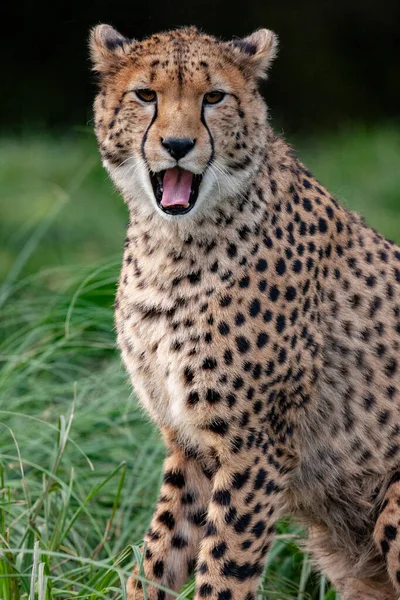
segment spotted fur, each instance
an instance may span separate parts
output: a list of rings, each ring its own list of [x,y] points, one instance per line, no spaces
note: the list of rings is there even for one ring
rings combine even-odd
[[[400,330],[400,249],[367,226],[358,215],[344,209],[299,161],[286,143],[272,132],[257,84],[276,53],[276,37],[264,29],[243,40],[224,43],[190,28],[161,34],[140,42],[128,40],[107,26],[100,26],[92,32],[91,53],[100,78],[100,90],[95,103],[96,132],[105,167],[124,196],[131,213],[115,310],[119,348],[139,399],[164,436],[168,454],[158,504],[145,540],[144,573],[154,584],[147,587],[149,599],[165,600],[158,584],[178,591],[194,568],[196,572],[196,598],[215,600],[253,600],[273,537],[275,524],[282,515],[292,515],[308,527],[308,548],[345,600],[394,600],[400,594],[400,482],[400,381],[399,356]],[[156,204],[147,172],[168,169],[176,164],[159,141],[166,136],[196,139],[194,149],[178,162],[181,167],[204,175],[195,209],[183,217],[162,214]],[[157,91],[157,104],[143,105],[133,93],[139,86]],[[227,95],[218,106],[204,107],[203,96],[214,89],[223,89]],[[133,574],[128,584],[128,598],[144,596]]]

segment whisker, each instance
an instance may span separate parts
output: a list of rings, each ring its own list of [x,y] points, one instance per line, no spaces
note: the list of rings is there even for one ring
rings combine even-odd
[[[211,165],[209,165],[209,168],[211,173],[215,178],[216,179],[219,191],[219,199],[221,202],[221,192],[220,183],[218,178],[216,174],[215,172],[214,174],[213,166]]]
[[[234,193],[244,200],[248,200],[247,196],[246,196],[241,192],[240,192],[236,189],[237,185],[237,184],[233,179],[232,175],[227,171],[226,171],[224,167],[214,162],[212,166],[219,172],[228,184],[232,191],[232,193]]]
[[[122,167],[125,163],[133,158],[134,157],[130,156],[127,158],[118,165],[117,166],[116,168],[118,168]]]

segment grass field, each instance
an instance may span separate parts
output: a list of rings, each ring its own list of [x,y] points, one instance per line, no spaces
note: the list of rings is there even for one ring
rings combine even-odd
[[[0,600],[28,600],[125,598],[122,582],[139,555],[138,550],[157,495],[163,451],[157,431],[146,421],[130,391],[115,348],[112,309],[127,216],[126,209],[101,167],[91,133],[81,130],[62,138],[3,139],[0,148],[0,276],[2,283],[0,290]],[[382,129],[349,131],[329,137],[297,142],[296,150],[319,179],[349,207],[364,213],[368,222],[387,236],[400,242],[400,130],[388,127]],[[293,523],[282,521],[259,592],[263,599],[333,600],[335,594],[324,580],[313,573],[307,557],[297,548],[301,530]],[[190,583],[182,594],[191,596],[194,587]]]

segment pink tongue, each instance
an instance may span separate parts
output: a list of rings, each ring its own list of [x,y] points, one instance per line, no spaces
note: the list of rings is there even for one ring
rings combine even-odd
[[[161,206],[168,207],[178,205],[185,206],[189,205],[189,200],[191,191],[193,176],[192,172],[182,169],[179,167],[175,167],[171,169],[168,169],[165,173],[163,181],[163,192],[161,202]]]

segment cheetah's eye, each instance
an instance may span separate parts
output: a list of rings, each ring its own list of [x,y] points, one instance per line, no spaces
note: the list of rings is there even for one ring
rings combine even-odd
[[[211,91],[213,92],[206,93],[204,96],[204,103],[207,104],[216,104],[222,101],[222,100],[225,96],[225,93],[221,91]]]
[[[145,102],[154,102],[156,99],[156,92],[150,89],[144,88],[146,89],[141,89],[135,90],[136,96],[141,100]]]

